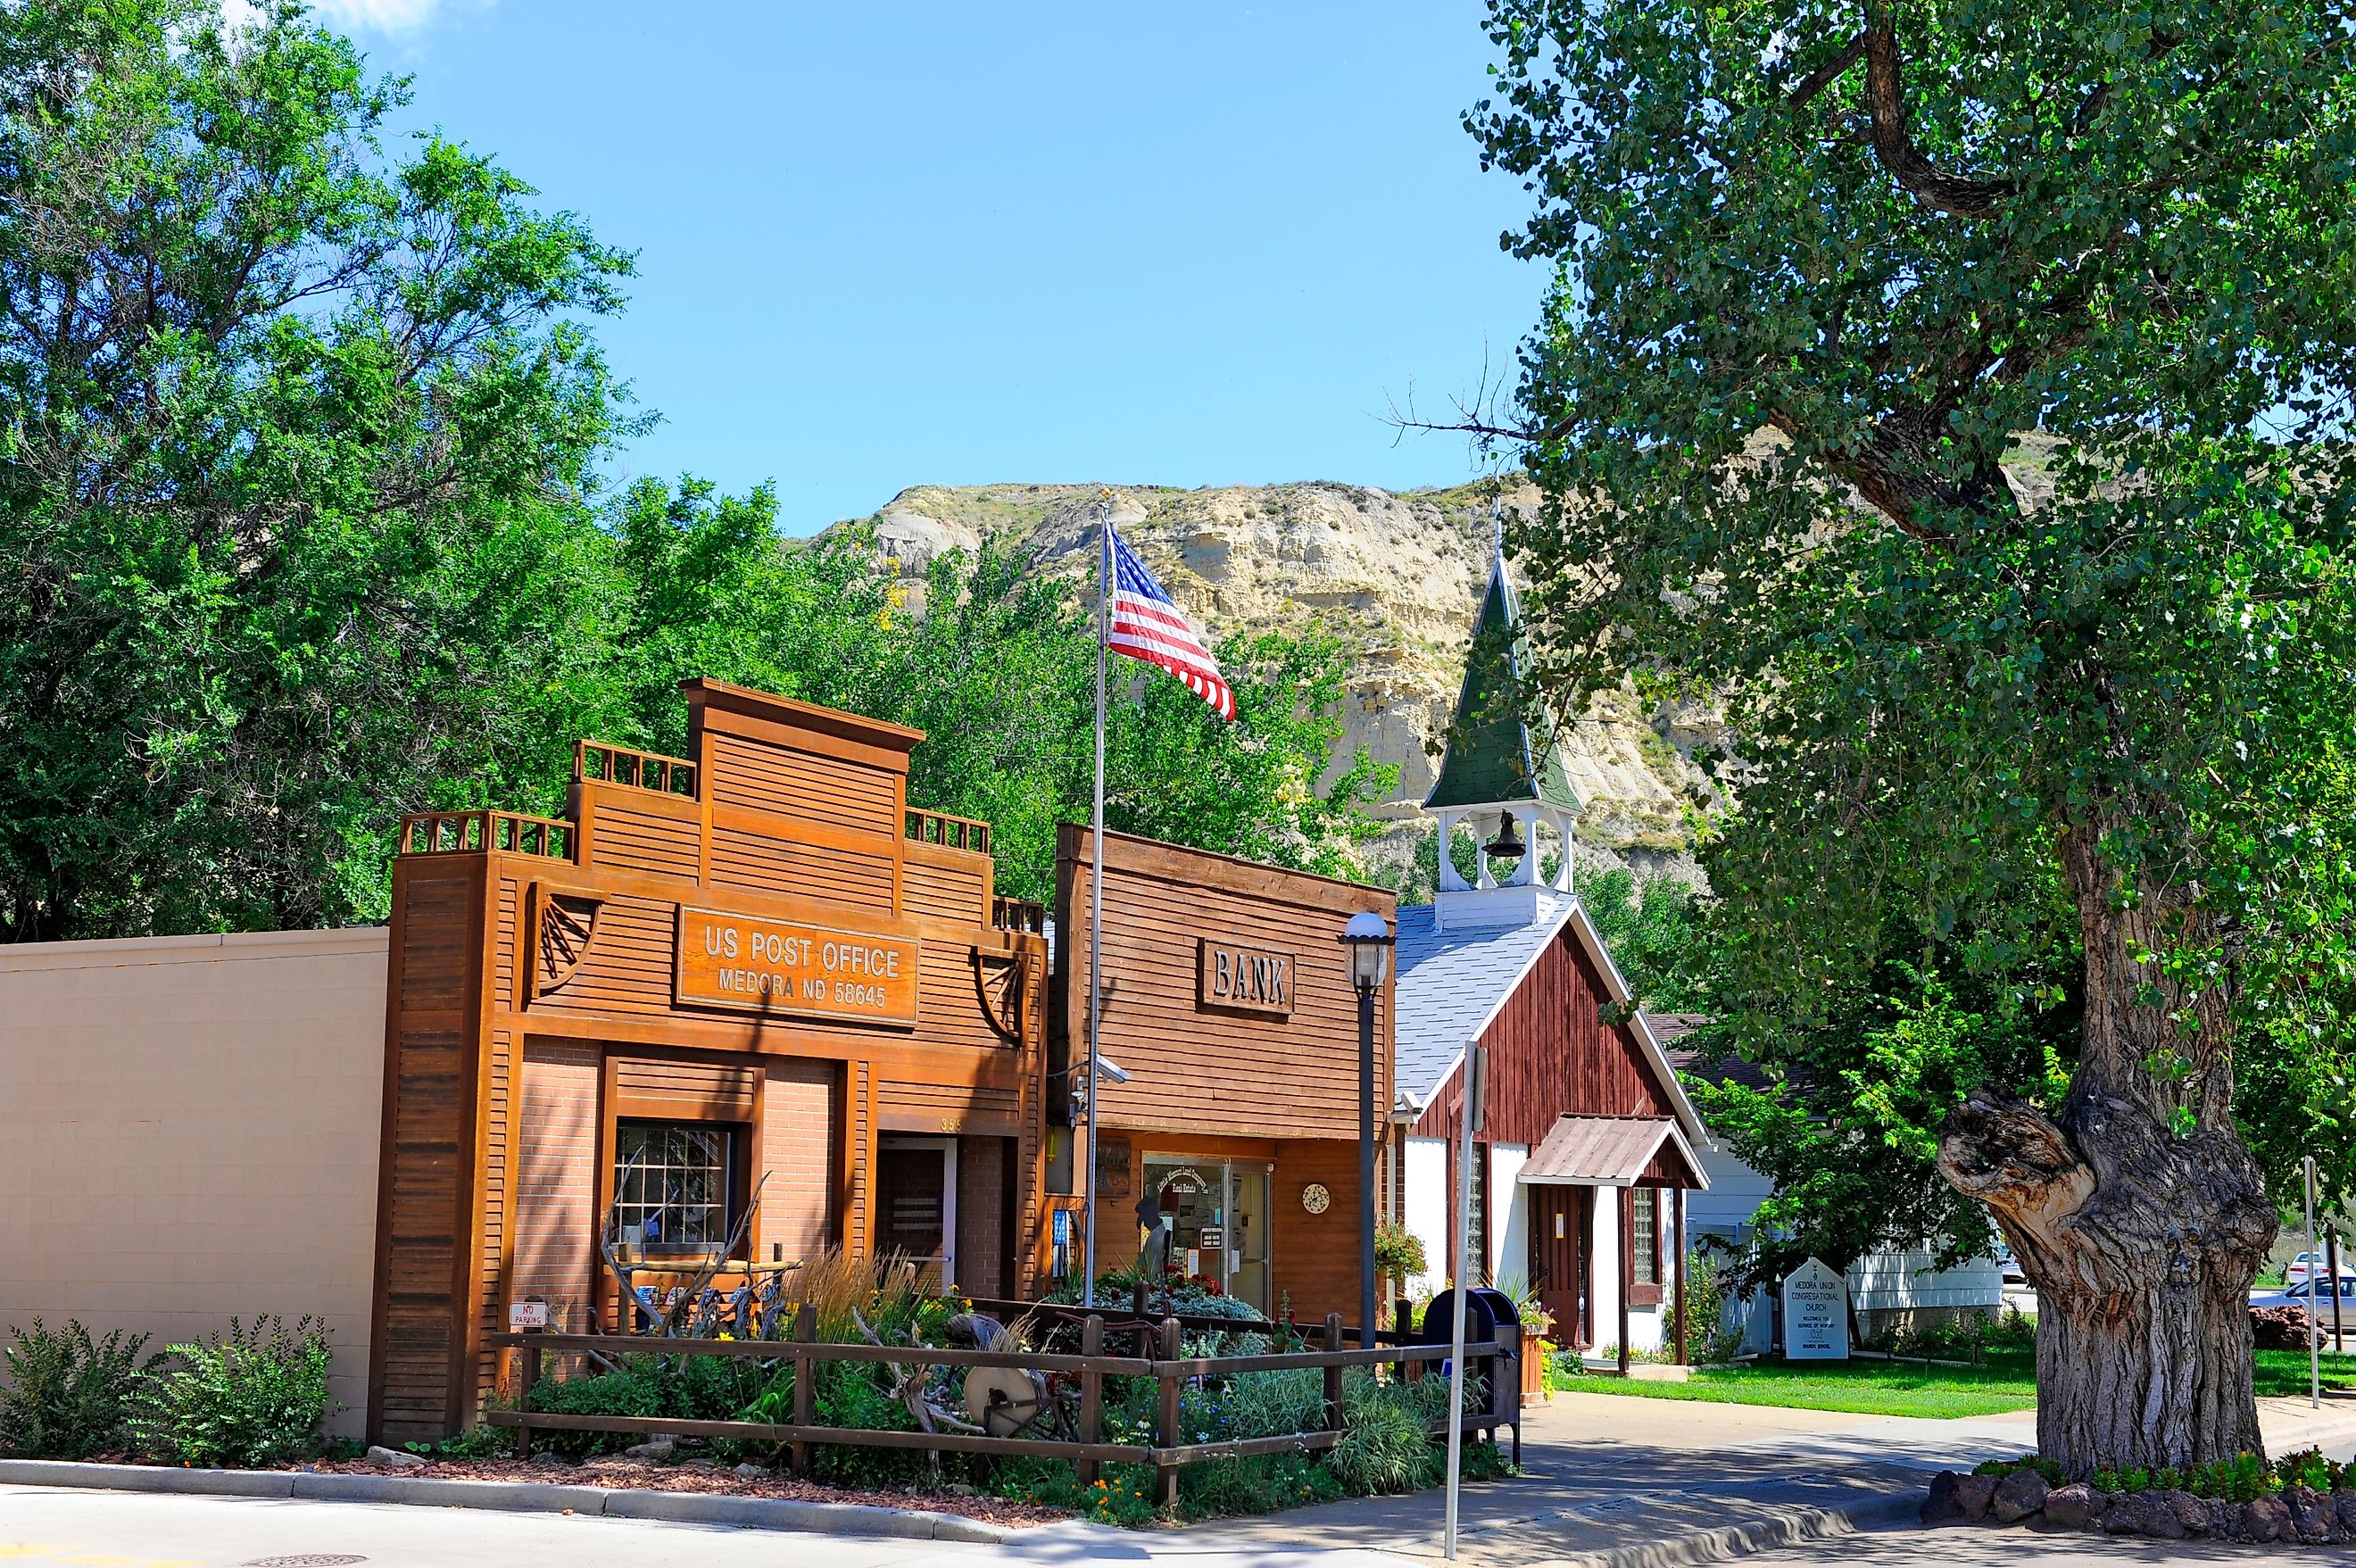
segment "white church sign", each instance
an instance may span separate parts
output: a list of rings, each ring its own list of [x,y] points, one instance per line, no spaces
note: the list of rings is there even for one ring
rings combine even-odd
[[[1813,1257],[1786,1277],[1782,1289],[1786,1358],[1793,1359],[1848,1359],[1850,1353],[1847,1321],[1847,1294],[1845,1277]]]

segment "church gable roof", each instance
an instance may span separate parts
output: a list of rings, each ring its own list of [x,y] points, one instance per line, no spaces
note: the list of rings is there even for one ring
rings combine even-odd
[[[1558,940],[1572,942],[1601,981],[1603,999],[1624,1008],[1634,997],[1583,908],[1572,897],[1540,892],[1537,918],[1525,924],[1466,929],[1440,928],[1433,905],[1403,907],[1397,913],[1394,1059],[1398,1112],[1422,1115],[1462,1066],[1466,1052],[1483,1034]],[[1603,1037],[1634,1051],[1633,1069],[1640,1073],[1692,1144],[1707,1142],[1706,1130],[1643,1012],[1633,1012],[1624,1023],[1605,1027]]]

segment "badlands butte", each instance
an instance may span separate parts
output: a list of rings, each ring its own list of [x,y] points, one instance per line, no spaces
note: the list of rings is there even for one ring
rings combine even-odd
[[[1491,564],[1488,490],[1472,488],[1401,492],[1314,482],[1199,489],[1113,487],[1115,526],[1209,635],[1323,625],[1344,639],[1353,663],[1339,760],[1362,748],[1400,770],[1397,791],[1376,813],[1396,823],[1372,848],[1370,874],[1397,882],[1421,833],[1415,809],[1431,787],[1462,675],[1463,654]],[[1689,756],[1710,736],[1708,712],[1645,708],[1623,693],[1605,698],[1562,736],[1568,769],[1587,806],[1578,825],[1581,865],[1626,865],[1640,878],[1695,879],[1687,812],[1712,794]],[[942,551],[975,551],[983,541],[1015,546],[1044,573],[1083,578],[1094,571],[1093,504],[1102,485],[1001,485],[909,488],[863,523],[912,576]],[[1535,490],[1507,491],[1507,505],[1536,506]]]

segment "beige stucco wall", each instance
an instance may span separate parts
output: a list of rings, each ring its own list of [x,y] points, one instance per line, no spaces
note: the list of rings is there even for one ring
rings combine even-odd
[[[357,1435],[363,1424],[381,1101],[387,931],[362,929],[0,946],[0,1325],[77,1317],[100,1333],[118,1326],[152,1335],[154,1347],[223,1329],[231,1316],[318,1315],[334,1347],[332,1432]]]

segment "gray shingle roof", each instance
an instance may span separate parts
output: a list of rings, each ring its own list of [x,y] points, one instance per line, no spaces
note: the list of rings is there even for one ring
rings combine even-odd
[[[1572,897],[1539,892],[1537,919],[1528,924],[1438,929],[1433,906],[1412,906],[1397,910],[1396,1069],[1398,1094],[1415,1109],[1422,1109],[1495,1009],[1561,929],[1575,906]]]

